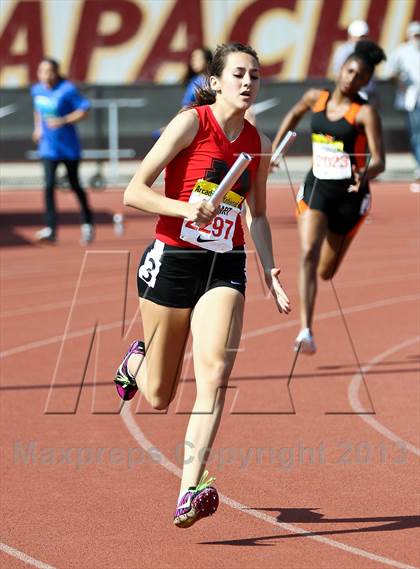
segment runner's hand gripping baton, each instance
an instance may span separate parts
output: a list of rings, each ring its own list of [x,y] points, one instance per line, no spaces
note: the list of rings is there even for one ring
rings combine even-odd
[[[283,138],[279,145],[273,154],[270,161],[271,165],[276,166],[278,165],[278,161],[280,156],[284,155],[297,136],[296,132],[289,130]]]
[[[217,189],[209,201],[212,205],[217,206],[221,204],[224,198],[227,193],[233,186],[247,167],[251,161],[253,157],[248,154],[242,152],[237,159],[225,176],[221,182]]]

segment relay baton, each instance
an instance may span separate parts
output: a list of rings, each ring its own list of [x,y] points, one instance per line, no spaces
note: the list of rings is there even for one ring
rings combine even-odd
[[[221,182],[217,189],[209,201],[212,205],[217,206],[221,204],[224,198],[227,193],[233,186],[252,160],[252,156],[246,153],[242,152],[237,159],[225,176]]]
[[[286,150],[288,149],[295,139],[297,135],[296,132],[289,130],[286,134],[273,154],[271,158],[270,163],[277,166],[277,161],[279,160],[280,156],[285,154]]]

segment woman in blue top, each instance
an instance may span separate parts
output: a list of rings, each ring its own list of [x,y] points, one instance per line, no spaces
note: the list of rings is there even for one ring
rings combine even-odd
[[[212,54],[211,50],[205,47],[201,47],[193,50],[191,54],[186,75],[184,79],[184,84],[186,87],[181,106],[184,107],[189,106],[196,102],[196,93],[197,89],[203,89],[205,86],[207,77],[208,67],[212,61]]]
[[[44,58],[39,64],[37,73],[39,82],[33,86],[31,90],[34,106],[34,124],[33,139],[38,145],[39,153],[43,163],[45,176],[46,227],[37,232],[36,236],[38,240],[43,241],[56,242],[57,217],[54,194],[57,167],[60,162],[65,163],[71,188],[78,198],[82,210],[81,242],[85,244],[93,240],[94,234],[92,219],[92,214],[87,201],[87,197],[79,181],[78,170],[81,153],[81,147],[75,124],[86,117],[90,106],[89,101],[81,96],[73,84],[60,76],[58,63],[54,59]]]
[[[191,53],[187,70],[182,82],[185,87],[185,89],[181,103],[181,108],[193,106],[196,102],[197,96],[197,91],[205,90],[207,86],[208,72],[208,68],[212,61],[213,56],[211,50],[205,47],[195,48]],[[152,135],[155,139],[159,138],[166,127],[162,127],[153,131]]]

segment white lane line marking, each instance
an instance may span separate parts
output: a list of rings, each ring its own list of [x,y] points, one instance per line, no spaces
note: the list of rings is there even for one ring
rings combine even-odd
[[[72,299],[68,299],[70,300],[16,309],[0,312],[0,318],[6,318],[20,316],[70,307],[72,303]],[[355,281],[349,281],[336,285],[337,290],[352,288],[363,287],[371,284],[382,283],[390,283],[418,279],[418,273],[407,274],[386,278],[380,278]],[[80,304],[88,304],[105,300],[117,300],[121,298],[121,295],[107,295],[100,297],[97,296],[81,299]],[[264,293],[257,295],[247,295],[246,299],[247,303],[265,300],[271,301],[271,294],[264,297]],[[324,288],[321,282],[320,292],[326,292],[330,290],[326,285]],[[134,292],[129,294],[129,298],[137,296],[137,293]],[[112,276],[112,282],[115,282],[115,278]],[[107,279],[103,279],[100,284],[102,284]],[[41,290],[45,293],[45,287]]]
[[[73,303],[72,299],[69,300],[33,306],[29,308],[24,308],[7,311],[0,313],[0,318],[6,318],[19,316],[38,313],[43,313],[52,310],[57,310],[71,307]],[[99,295],[83,298],[78,301],[78,305],[98,303],[106,301],[117,301],[121,299],[121,295],[111,294],[100,296]],[[127,297],[131,297],[138,296],[134,294],[127,295]]]
[[[406,449],[420,457],[420,449],[414,445],[401,438],[389,429],[383,425],[371,415],[359,415],[366,423],[385,437],[395,442],[401,443]],[[391,355],[415,343],[420,341],[420,335],[400,343],[376,356],[367,364],[362,367],[362,373],[366,373],[374,366]],[[359,398],[359,389],[362,382],[362,376],[358,371],[352,378],[348,390],[348,400],[353,410],[359,413],[366,412]]]
[[[24,295],[26,298],[37,293],[47,293],[51,291],[55,292],[57,291],[57,287],[56,283],[49,285],[45,282],[43,285],[35,286],[17,287],[19,286],[8,287],[6,292],[4,283],[1,295],[2,299],[5,299],[19,295]],[[117,276],[107,277],[103,277],[101,276],[99,284],[97,280],[88,283],[84,283],[85,288],[97,288],[106,284],[115,284]],[[71,294],[74,294],[74,275],[59,274],[66,280],[60,287],[60,292],[67,290],[71,291]],[[3,281],[3,274],[2,279]]]
[[[25,563],[33,566],[39,569],[57,569],[50,565],[36,559],[28,555],[23,552],[16,549],[5,544],[0,542],[0,550],[9,555],[16,558]]]
[[[33,349],[44,347],[48,345],[64,341],[65,335],[63,334],[50,337],[43,340],[35,341],[0,352],[0,358],[4,358]],[[72,339],[80,337],[94,333],[94,326],[87,328],[72,332],[67,334],[67,339]],[[122,326],[122,321],[117,321],[115,322],[99,326],[96,330],[105,331],[117,328]]]
[[[379,278],[362,280],[341,282],[340,284],[335,283],[335,287],[337,291],[352,288],[365,287],[374,284],[379,284],[399,282],[407,282],[411,280],[415,280],[418,281],[418,272],[416,273],[409,273],[393,277],[385,278]],[[248,294],[247,292],[246,299],[247,303],[258,301],[263,299],[271,301],[271,294],[264,296],[264,294]],[[318,294],[322,294],[330,292],[331,288],[328,282],[319,282]]]
[[[391,298],[366,304],[359,305],[349,308],[343,309],[343,314],[350,314],[391,305],[417,300],[420,298],[420,294],[403,296]],[[63,334],[17,346],[0,352],[0,359],[4,358],[33,349],[39,348],[62,341],[64,338],[64,334]],[[299,324],[299,319],[293,320],[247,332],[242,335],[242,339],[252,338],[269,333],[275,332],[279,330],[289,328]],[[67,335],[67,339],[78,338],[82,336],[92,334],[94,330],[93,326],[88,328],[72,332]],[[316,322],[342,315],[340,311],[336,310],[319,314],[315,318]],[[97,330],[102,331],[106,331],[117,328],[122,326],[122,320],[98,326]],[[132,318],[127,321],[131,322]]]
[[[417,567],[406,564],[351,546],[345,544],[332,539],[317,535],[313,535],[306,530],[298,526],[277,521],[275,518],[257,510],[253,509],[222,494],[219,495],[220,500],[228,506],[243,513],[275,526],[283,529],[291,533],[297,533],[307,538],[332,547],[337,548],[349,553],[399,569],[418,569]],[[137,424],[131,410],[132,403],[125,403],[121,413],[121,416],[129,432],[140,447],[153,456],[157,462],[170,472],[181,479],[182,470],[173,463],[154,445],[148,440]]]
[[[397,304],[403,302],[409,302],[417,300],[420,298],[420,293],[412,295],[397,297],[360,305],[358,305],[348,308],[343,309],[343,314],[351,314],[390,305]],[[288,328],[293,326],[300,321],[298,320],[288,321],[288,322],[267,327],[248,332],[243,335],[242,338],[250,338],[259,336],[268,333],[275,332],[281,329]],[[320,321],[335,317],[341,314],[339,310],[335,310],[319,314],[313,319],[316,321]]]

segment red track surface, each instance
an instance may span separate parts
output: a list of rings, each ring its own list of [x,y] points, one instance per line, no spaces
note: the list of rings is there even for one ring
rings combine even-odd
[[[288,393],[287,382],[293,362],[292,344],[298,328],[297,271],[298,244],[290,189],[270,188],[269,205],[277,257],[283,269],[283,281],[293,301],[293,313],[287,317],[278,314],[261,286],[253,254],[249,256],[247,304],[243,339],[231,383],[231,390],[209,469],[225,498],[216,515],[186,531],[172,528],[172,516],[178,491],[177,465],[194,389],[191,365],[186,361],[178,395],[168,414],[154,413],[137,399],[120,414],[111,378],[128,341],[121,338],[127,258],[131,252],[126,312],[128,326],[137,307],[135,276],[138,256],[153,233],[154,218],[128,211],[125,237],[114,237],[111,214],[120,209],[121,193],[109,191],[91,196],[97,212],[97,241],[86,251],[78,245],[78,221],[71,195],[59,194],[63,222],[58,246],[35,246],[32,234],[41,224],[41,194],[37,192],[2,192],[3,225],[2,286],[1,434],[2,438],[2,538],[0,565],[6,568],[30,566],[64,569],[228,568],[348,569],[419,566],[417,506],[414,492],[419,441],[418,258],[418,196],[409,192],[407,184],[375,184],[373,215],[357,237],[334,283],[357,356],[364,369],[366,385],[360,382],[359,370],[331,284],[320,283],[315,330],[319,350],[315,358],[299,356]],[[129,340],[141,334],[138,318],[127,333]],[[155,463],[143,448],[149,444],[157,447],[166,458],[154,452]],[[358,402],[366,412],[375,409],[376,415],[355,414]],[[98,323],[97,335],[88,359],[94,323]],[[75,404],[85,367],[86,373],[77,408]]]

